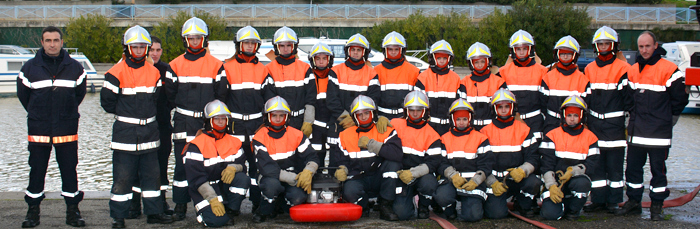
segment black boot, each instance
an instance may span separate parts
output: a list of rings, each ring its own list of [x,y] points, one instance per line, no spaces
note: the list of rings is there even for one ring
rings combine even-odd
[[[186,215],[187,208],[187,204],[176,204],[174,211],[172,216],[173,220],[178,221],[184,220]]]
[[[664,218],[662,214],[663,212],[663,202],[659,201],[652,201],[651,207],[650,208],[650,212],[651,220],[654,221],[660,221],[664,220]]]
[[[75,227],[83,227],[85,226],[85,222],[81,216],[80,211],[77,204],[73,205],[69,205],[67,206],[66,215],[66,224]]]
[[[162,213],[160,214],[148,215],[147,219],[147,223],[150,224],[169,224],[173,222],[173,217],[170,216]]]
[[[161,190],[161,197],[160,197],[162,201],[163,205],[164,214],[169,215],[173,215],[173,208],[172,210],[166,200],[166,192],[165,190]]]
[[[425,219],[429,218],[430,214],[429,206],[431,201],[431,200],[428,199],[421,195],[420,195],[418,203],[418,219]]]
[[[113,218],[112,225],[112,227],[113,229],[118,228],[125,228],[125,222],[123,218]]]
[[[268,217],[259,213],[254,213],[253,218],[253,222],[257,223],[261,223],[266,221],[267,218]]]
[[[580,216],[580,211],[572,212],[574,211],[567,211],[564,216],[564,218],[568,220],[573,221],[577,220]]]
[[[135,219],[139,218],[142,213],[141,210],[141,193],[135,192],[133,192],[133,198],[131,199],[129,211],[127,216],[126,219]]]
[[[457,218],[456,203],[453,204],[449,206],[450,207],[445,208],[444,212],[445,218],[449,220],[453,220]]]
[[[620,208],[615,211],[615,215],[619,215],[636,214],[641,214],[642,210],[640,202],[630,199]]]
[[[39,213],[40,215],[40,209],[39,205],[30,205],[27,212],[25,219],[22,224],[22,228],[32,228],[38,226],[40,223],[40,218]]]
[[[399,220],[398,216],[393,210],[393,201],[385,200],[386,199],[381,199],[379,204],[380,212],[380,219],[390,221],[397,221]]]
[[[595,212],[607,210],[607,205],[604,203],[592,203],[584,206],[583,209],[585,212]]]

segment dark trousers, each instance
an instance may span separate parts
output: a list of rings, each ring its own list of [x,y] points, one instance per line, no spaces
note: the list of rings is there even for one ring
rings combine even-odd
[[[261,190],[257,182],[258,173],[256,159],[251,147],[252,147],[251,140],[253,139],[248,139],[248,141],[244,142],[241,147],[243,150],[246,157],[246,161],[248,162],[248,175],[250,178],[249,199],[253,204],[255,206],[259,206],[258,203],[260,203],[261,197]]]
[[[396,192],[398,193],[394,202],[393,208],[395,212],[399,217],[400,220],[408,220],[415,216],[414,196],[419,194],[419,199],[418,203],[419,207],[428,208],[430,204],[437,188],[437,180],[435,175],[429,173],[415,180],[410,186],[402,182],[398,182]]]
[[[597,167],[595,168],[591,177],[592,182],[591,199],[592,203],[604,204],[602,203],[617,204],[623,201],[623,188],[624,184],[623,177],[623,170],[625,151],[625,147],[618,147],[616,148],[600,148],[600,155]]]
[[[307,193],[302,189],[298,187],[290,185],[284,182],[280,182],[278,179],[270,177],[262,177],[262,179],[258,181],[262,195],[259,206],[258,213],[262,215],[272,215],[275,209],[275,205],[274,201],[283,193],[286,202],[293,206],[305,203],[308,197]]]
[[[186,144],[186,141],[175,141],[174,144],[174,151],[176,162],[174,170],[173,185],[173,202],[177,204],[185,204],[191,201],[188,191],[188,185],[186,176],[185,169],[183,162],[183,155],[182,153]]]
[[[548,220],[559,220],[565,213],[570,214],[578,214],[583,207],[587,199],[587,196],[591,189],[591,181],[586,175],[573,177],[561,188],[564,195],[563,202],[554,204],[549,197],[549,191],[546,191],[543,195],[542,205],[540,213],[542,217]]]
[[[488,197],[484,204],[485,211],[485,215],[487,218],[496,219],[505,218],[508,214],[507,201],[510,197],[514,197],[521,209],[528,210],[532,209],[535,196],[540,193],[540,188],[542,185],[542,181],[533,174],[522,180],[518,183],[511,179],[507,179],[505,184],[508,186],[508,191],[500,196],[493,195],[493,190],[489,187],[487,190]]]
[[[160,136],[160,146],[158,150],[158,161],[160,174],[160,191],[167,191],[168,185],[169,187],[169,182],[167,170],[168,166],[169,158],[172,151],[172,139],[171,141],[172,131],[168,128],[159,128]],[[133,191],[140,194],[140,188],[139,183],[138,176],[136,182],[135,180]],[[165,201],[165,195],[161,196],[163,201]]]
[[[140,180],[140,187],[142,187],[142,195],[144,214],[150,215],[163,213],[163,206],[160,199],[161,193],[159,189],[160,185],[160,177],[158,163],[158,155],[157,151],[137,155],[118,151],[113,151],[113,185],[111,191],[112,196],[109,203],[111,218],[127,218],[129,207],[131,203],[132,193],[132,186],[137,178]]]
[[[76,167],[78,163],[78,141],[56,144],[29,143],[28,149],[30,154],[28,162],[30,166],[29,182],[25,196],[25,200],[28,205],[39,205],[45,197],[44,193],[45,177],[47,171],[52,145],[56,152],[56,160],[58,164],[61,175],[62,185],[62,195],[66,204],[71,205],[77,204],[83,199],[84,193],[78,190],[78,184]]]
[[[628,186],[627,193],[628,198],[634,200],[641,201],[644,189],[643,184],[643,180],[644,172],[643,167],[646,163],[647,156],[649,157],[650,167],[652,178],[650,182],[650,193],[649,195],[652,201],[663,201],[669,196],[670,192],[666,187],[667,185],[666,169],[665,160],[668,158],[669,148],[653,148],[632,146],[628,146],[627,159],[627,167],[625,173],[627,185]]]
[[[313,131],[310,140],[312,148],[317,152],[318,157],[320,161],[319,167],[326,167],[325,161],[327,153],[328,148],[327,140],[328,132],[328,128],[315,125],[313,125]]]
[[[378,172],[370,174],[363,174],[353,177],[345,182],[343,186],[343,199],[347,202],[354,203],[366,208],[368,203],[368,199],[374,197],[379,196],[384,199],[390,200],[394,200],[396,195],[396,183],[397,185],[396,171],[401,168],[401,163],[390,161],[384,161],[380,166]]]
[[[222,198],[222,202],[228,209],[235,210],[240,210],[240,205],[245,198],[245,194],[250,186],[250,179],[243,170],[242,172],[237,172],[231,184],[226,184],[222,182],[218,182],[217,184],[212,184],[212,186]],[[218,216],[214,215],[209,204],[208,200],[204,200],[203,198],[196,189],[190,189],[191,193],[190,194],[193,198],[193,203],[197,212],[198,217],[197,218],[198,222],[210,227],[220,227],[226,225],[230,218],[227,212],[222,216]],[[197,206],[206,206],[201,209]]]
[[[484,190],[487,189],[484,182],[475,189],[471,191],[462,190],[458,192],[451,181],[447,180],[444,180],[438,187],[435,193],[434,200],[442,209],[456,205],[456,201],[461,201],[461,209],[458,218],[463,221],[473,222],[481,220],[484,214],[483,205],[485,200],[486,194]]]

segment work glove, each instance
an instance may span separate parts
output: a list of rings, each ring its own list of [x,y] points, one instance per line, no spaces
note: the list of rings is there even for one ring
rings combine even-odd
[[[550,196],[550,200],[554,203],[556,204],[561,203],[564,196],[564,195],[560,188],[556,185],[551,185],[549,188]]]
[[[230,184],[233,180],[235,178],[235,174],[237,171],[235,167],[233,166],[228,166],[222,171],[221,178],[222,176],[221,180],[226,184]]]
[[[301,129],[300,129],[307,138],[310,137],[311,134],[313,130],[312,123],[307,122],[303,122]]]
[[[336,179],[342,182],[347,180],[347,174],[348,174],[346,166],[341,165],[335,172],[335,175]]]
[[[225,207],[216,197],[209,200],[209,203],[211,207],[211,209],[215,216],[220,217],[224,215],[225,213]]]
[[[523,180],[522,179],[526,177],[526,175],[525,171],[521,168],[517,167],[519,168],[512,168],[505,170],[508,171],[511,178],[517,183],[518,183]]]
[[[349,128],[355,125],[354,121],[353,121],[351,116],[346,114],[345,115],[341,115],[340,118],[341,120],[339,124],[345,129]]]
[[[376,124],[377,130],[380,134],[384,134],[386,132],[387,128],[387,126],[392,127],[393,127],[390,123],[390,122],[387,118],[383,116],[379,116],[378,120]]]
[[[408,184],[413,180],[413,176],[410,170],[401,170],[397,171],[397,175],[398,174],[400,179],[406,184]]]
[[[475,182],[471,180],[469,181],[463,185],[462,185],[461,189],[463,189],[467,191],[472,191],[478,187],[478,184]]]
[[[305,169],[303,171],[298,174],[297,175],[295,179],[296,181],[297,179],[297,184],[296,186],[301,188],[307,192],[308,193],[312,192],[311,191],[311,183],[313,174],[314,173],[309,170]]]
[[[467,180],[464,178],[458,173],[457,173],[453,175],[452,175],[451,179],[453,184],[455,188],[461,188],[466,182],[467,184]]]
[[[367,136],[362,136],[358,141],[358,146],[361,148],[366,149],[368,144],[370,140]]]
[[[569,181],[573,175],[573,167],[568,167],[565,173],[564,173],[561,171],[557,171],[558,176],[559,174],[559,180],[558,178],[559,184],[561,184],[562,185]]]
[[[508,187],[504,184],[499,181],[495,181],[491,186],[493,193],[496,196],[500,196],[505,193],[507,192]]]

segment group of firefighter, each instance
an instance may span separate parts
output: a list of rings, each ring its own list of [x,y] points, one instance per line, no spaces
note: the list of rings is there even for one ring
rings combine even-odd
[[[456,55],[448,41],[440,40],[431,45],[428,55],[430,67],[422,72],[405,59],[407,40],[397,32],[388,33],[380,43],[385,60],[375,67],[367,61],[372,47],[362,34],[351,35],[344,48],[345,62],[335,65],[333,49],[320,41],[309,50],[308,64],[297,58],[298,36],[287,26],[275,31],[272,41],[276,57],[264,66],[256,57],[262,41],[257,30],[247,25],[235,34],[235,55],[223,62],[212,56],[207,48],[208,28],[203,20],[193,17],[184,23],[181,35],[186,52],[161,68],[147,57],[154,44],[148,32],[140,26],[130,27],[123,36],[124,58],[106,73],[100,101],[104,110],[115,115],[112,138],[114,180],[109,204],[113,228],[125,228],[124,218],[137,218],[141,213],[141,202],[149,223],[165,224],[185,219],[188,203],[192,201],[198,222],[214,227],[232,224],[247,193],[253,205],[253,222],[263,222],[307,200],[315,173],[323,172],[321,166],[343,184],[342,201],[361,205],[365,216],[370,212],[370,199],[376,198],[381,220],[428,219],[431,209],[449,219],[474,221],[507,217],[509,198],[520,215],[533,218],[537,212],[547,220],[577,219],[582,211],[608,211],[619,215],[640,213],[643,188],[643,167],[649,154],[653,176],[650,186],[651,220],[661,220],[662,201],[669,196],[665,174],[672,129],[688,100],[683,77],[675,65],[659,57],[666,52],[658,47],[653,33],[645,32],[638,39],[640,55],[632,67],[620,56],[617,32],[605,25],[596,31],[591,43],[598,57],[581,72],[576,63],[582,49],[572,36],[562,37],[553,48],[554,63],[549,68],[542,65],[535,51],[535,38],[521,29],[509,38],[510,57],[500,69],[493,65],[490,48],[477,41],[465,53],[471,74],[461,78],[451,68]],[[159,133],[159,105],[169,115],[174,108],[172,136],[176,161],[173,182],[173,211],[165,201],[164,192],[169,187],[166,172],[170,137]],[[626,180],[628,201],[623,205],[623,166],[627,152]],[[584,206],[590,194],[592,203]]]

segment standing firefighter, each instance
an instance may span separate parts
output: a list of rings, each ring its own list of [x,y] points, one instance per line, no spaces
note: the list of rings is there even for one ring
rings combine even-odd
[[[474,106],[473,127],[478,131],[490,123],[494,115],[494,111],[490,108],[489,101],[490,97],[500,88],[506,88],[506,82],[500,77],[492,74],[490,68],[492,64],[490,49],[484,43],[476,42],[469,47],[466,57],[471,71],[471,74],[460,80],[460,89],[461,97],[466,99]]]
[[[581,97],[575,95],[567,97],[561,106],[560,111],[562,117],[561,126],[547,133],[540,146],[542,157],[542,165],[543,179],[546,191],[542,193],[542,203],[541,216],[548,220],[558,220],[563,216],[570,220],[577,219],[591,189],[590,175],[595,171],[600,152],[598,148],[598,138],[590,131],[584,127],[587,105]]]
[[[542,130],[544,123],[544,116],[541,109],[545,104],[546,97],[540,92],[540,88],[543,76],[547,73],[547,68],[536,62],[535,41],[531,34],[523,30],[519,30],[512,35],[509,41],[510,55],[511,61],[499,69],[499,75],[505,80],[507,87],[516,97],[518,101],[517,108],[521,119],[527,124],[534,136],[541,140],[543,136]]]
[[[301,130],[308,138],[313,130],[312,125],[314,120],[315,110],[314,104],[316,95],[316,90],[314,76],[307,73],[310,65],[296,58],[298,46],[298,39],[296,33],[290,28],[284,26],[275,32],[273,39],[274,50],[277,57],[265,66],[275,82],[274,85],[278,95],[288,100],[291,111],[288,123],[289,126]]]
[[[406,60],[405,55],[407,46],[405,38],[399,33],[393,31],[384,37],[382,43],[382,47],[385,58],[375,69],[378,75],[381,99],[378,103],[378,108],[379,114],[391,119],[401,117],[403,112],[402,101],[406,94],[413,90],[419,74],[419,69]]]
[[[240,214],[240,206],[250,185],[250,178],[246,175],[245,166],[246,156],[241,148],[242,142],[229,134],[231,130],[229,124],[230,112],[224,103],[218,100],[214,100],[205,106],[204,115],[205,122],[203,131],[198,132],[196,137],[188,144],[184,154],[184,162],[190,193],[197,211],[197,220],[205,226],[218,227],[226,225],[230,220],[232,225],[234,217]]]
[[[589,80],[584,74],[579,71],[576,63],[580,53],[580,47],[576,39],[570,36],[564,36],[555,45],[553,53],[555,62],[555,69],[551,70],[542,78],[541,91],[546,98],[543,113],[546,109],[545,124],[543,131],[545,134],[553,129],[559,127],[561,116],[557,111],[566,97],[573,95],[578,95],[585,98],[591,92]]]
[[[514,207],[519,211],[521,215],[530,218],[534,216],[533,205],[536,204],[535,196],[540,193],[541,181],[534,173],[538,168],[540,161],[537,151],[538,141],[527,125],[520,121],[515,120],[515,115],[517,111],[517,102],[514,94],[506,89],[500,89],[491,97],[490,106],[496,114],[492,123],[482,128],[481,132],[488,137],[495,160],[493,171],[486,181],[488,198],[485,204],[485,215],[489,218],[505,218],[508,214],[507,199],[514,196],[515,200]]]
[[[394,205],[394,210],[402,221],[412,218],[415,214],[414,199],[415,194],[419,196],[417,218],[424,219],[428,218],[430,213],[429,208],[437,186],[437,181],[434,173],[437,169],[442,158],[440,149],[441,145],[440,136],[428,124],[430,108],[428,97],[422,92],[416,90],[407,94],[404,100],[404,118],[395,118],[391,122],[402,142],[403,156],[402,170],[397,171],[398,178],[403,182],[396,182],[396,199]]]
[[[286,125],[291,112],[288,104],[282,97],[276,96],[265,102],[265,127],[260,129],[253,138],[253,143],[259,174],[257,178],[262,194],[259,207],[253,217],[253,221],[257,223],[264,222],[267,218],[274,217],[275,213],[276,198],[282,197],[280,205],[288,205],[295,206],[306,202],[308,195],[311,191],[312,178],[318,167],[319,161],[316,154],[310,146],[310,142],[302,132]]]
[[[196,133],[204,124],[202,120],[204,107],[207,103],[215,99],[224,100],[228,93],[226,80],[222,80],[223,70],[223,63],[211,55],[207,49],[208,37],[208,29],[206,23],[201,19],[194,17],[184,23],[181,35],[186,52],[170,62],[171,71],[166,76],[164,87],[170,103],[176,105],[176,111],[173,117],[174,128],[173,132],[174,152],[176,160],[173,182],[173,200],[176,204],[173,215],[175,220],[184,220],[187,209],[187,203],[191,201],[188,192],[188,185],[183,164],[182,155],[185,144],[193,139]]]
[[[334,123],[331,118],[331,113],[327,106],[327,92],[329,80],[330,77],[337,78],[336,73],[332,70],[334,55],[330,47],[326,43],[319,42],[313,46],[309,55],[309,62],[311,67],[306,74],[309,75],[313,74],[316,88],[315,112],[313,124],[313,131],[310,139],[312,148],[317,152],[322,168],[325,164],[325,160],[329,147],[327,139],[330,125]]]
[[[398,216],[394,213],[392,206],[395,198],[396,182],[396,171],[401,168],[403,154],[401,146],[401,142],[393,128],[389,127],[383,134],[378,132],[375,124],[378,119],[376,106],[373,100],[366,96],[360,95],[353,101],[350,111],[355,125],[341,132],[339,145],[343,155],[338,163],[340,168],[334,174],[339,181],[345,181],[343,189],[343,199],[348,202],[354,203],[362,206],[364,212],[369,213],[367,205],[370,197],[379,195],[380,209],[380,219],[394,221],[398,220]]]
[[[451,104],[455,99],[459,98],[460,77],[453,71],[449,67],[452,63],[454,59],[454,53],[450,44],[444,40],[440,40],[431,46],[429,54],[429,58],[430,68],[421,73],[418,77],[418,81],[415,87],[426,94],[429,100],[429,124],[437,133],[442,135],[449,131],[449,115],[448,111]]]
[[[67,206],[66,215],[66,224],[76,227],[81,227],[85,225],[78,208],[79,202],[83,199],[84,193],[78,189],[77,173],[76,169],[78,162],[78,129],[79,117],[78,108],[86,93],[86,74],[81,64],[70,57],[68,53],[63,48],[62,31],[52,25],[43,29],[41,42],[42,47],[37,53],[35,57],[24,64],[17,78],[17,96],[27,113],[29,164],[31,168],[29,176],[29,182],[24,198],[29,207],[22,228],[34,227],[40,224],[40,204],[45,197],[44,192],[45,176],[47,171],[52,145],[56,152],[56,159],[61,173],[62,185],[62,195]]]
[[[589,64],[585,70],[585,74],[591,82],[591,93],[588,97],[589,101],[589,110],[587,120],[587,126],[599,139],[598,145],[601,154],[597,168],[593,173],[592,180],[591,205],[587,205],[584,210],[588,212],[606,210],[612,213],[623,200],[623,167],[626,142],[625,137],[625,121],[624,112],[630,110],[632,101],[629,95],[629,91],[627,75],[629,64],[622,60],[616,58],[619,50],[619,44],[617,32],[610,27],[604,26],[596,31],[592,40],[594,51],[597,55],[594,64]]]
[[[260,47],[261,40],[258,31],[249,25],[240,29],[236,34],[236,52],[234,58],[224,64],[226,84],[228,82],[230,91],[225,101],[231,112],[232,120],[237,124],[232,127],[233,132],[233,136],[238,138],[243,143],[242,148],[246,156],[245,157],[248,163],[248,174],[251,178],[250,199],[253,204],[253,210],[257,209],[260,198],[260,191],[255,180],[257,173],[257,169],[251,143],[256,130],[263,124],[263,115],[262,113],[265,101],[275,96],[272,77],[269,75],[268,70],[258,59],[256,55]]]
[[[106,112],[115,115],[116,119],[113,126],[112,141],[109,147],[113,149],[113,185],[111,191],[112,195],[109,204],[113,228],[124,228],[132,197],[132,186],[138,177],[140,183],[144,212],[148,217],[147,223],[167,224],[174,222],[170,216],[163,214],[163,206],[160,196],[160,176],[158,160],[159,136],[158,125],[156,121],[157,107],[157,99],[161,84],[159,70],[150,63],[145,60],[151,44],[150,36],[146,30],[140,26],[134,26],[127,30],[123,38],[124,52],[124,58],[109,70],[105,75],[104,87],[101,91],[101,105]]]
[[[443,161],[437,171],[442,176],[435,194],[435,200],[441,207],[445,208],[444,213],[448,219],[455,219],[458,215],[456,211],[457,200],[461,203],[461,211],[459,215],[459,220],[474,222],[483,218],[483,204],[487,197],[486,191],[487,187],[485,181],[487,175],[491,173],[494,160],[487,136],[475,130],[471,125],[471,120],[474,112],[471,104],[466,99],[460,98],[453,103],[449,110],[451,131],[441,136]]]
[[[637,58],[637,63],[630,67],[628,73],[631,95],[634,104],[630,112],[627,140],[628,144],[626,172],[627,194],[629,199],[622,208],[617,210],[614,214],[641,214],[641,201],[644,189],[643,184],[644,167],[648,155],[649,158],[652,177],[650,182],[651,220],[658,221],[663,219],[662,210],[664,200],[668,197],[670,192],[667,188],[666,167],[665,163],[671,146],[672,130],[688,102],[688,94],[684,87],[684,74],[671,62],[661,58],[666,52],[663,48],[659,48],[653,33],[646,31],[639,36],[637,42],[640,54]]]

